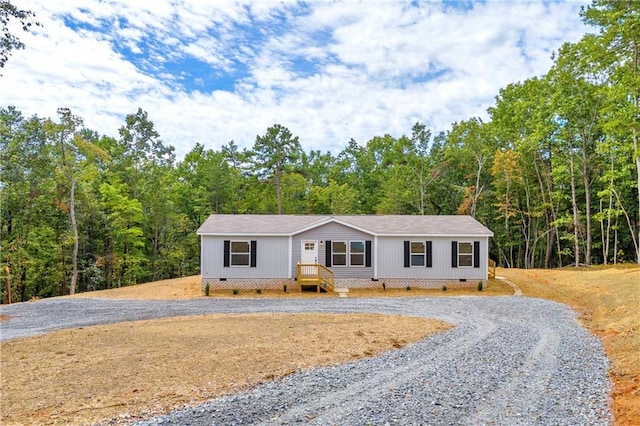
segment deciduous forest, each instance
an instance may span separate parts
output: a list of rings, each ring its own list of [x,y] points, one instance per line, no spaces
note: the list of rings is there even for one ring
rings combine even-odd
[[[143,107],[127,115],[116,135],[101,135],[83,125],[82,112],[60,108],[56,117],[25,116],[13,106],[0,107],[0,152],[2,299],[9,285],[14,301],[122,286],[199,273],[199,243],[195,232],[210,213],[303,214],[406,214],[421,215],[470,214],[495,232],[490,249],[491,257],[504,267],[549,268],[587,264],[640,263],[640,147],[640,3],[597,0],[582,11],[582,18],[596,29],[574,44],[565,44],[554,54],[552,67],[546,75],[512,83],[498,92],[485,120],[473,116],[434,136],[420,121],[399,138],[383,134],[366,141],[346,140],[342,152],[303,151],[302,143],[284,124],[275,124],[242,148],[235,141],[227,141],[216,151],[197,143],[183,159],[177,160],[172,146],[163,140]]]

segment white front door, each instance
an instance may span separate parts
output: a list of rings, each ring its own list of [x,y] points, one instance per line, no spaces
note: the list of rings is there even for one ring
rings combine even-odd
[[[301,259],[300,263],[305,264],[318,264],[318,241],[314,240],[302,240],[301,243]],[[317,274],[317,266],[304,266],[302,272],[305,275],[313,275]]]
[[[301,243],[301,263],[306,264],[313,264],[318,263],[318,242],[313,240],[302,240]]]

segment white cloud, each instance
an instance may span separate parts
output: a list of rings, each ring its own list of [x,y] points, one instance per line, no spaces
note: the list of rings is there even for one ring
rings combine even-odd
[[[550,54],[565,42],[577,41],[586,30],[578,17],[580,2],[479,2],[470,10],[443,7],[440,3],[422,3],[420,9],[399,1],[350,2],[310,2],[304,12],[294,3],[187,0],[183,2],[155,1],[34,0],[30,6],[44,25],[32,34],[20,34],[28,49],[14,53],[0,76],[0,105],[14,105],[26,115],[55,116],[56,109],[64,105],[85,119],[86,126],[115,137],[126,116],[140,107],[147,110],[166,144],[173,144],[181,157],[198,141],[215,150],[232,139],[242,146],[249,146],[275,122],[287,126],[299,138],[305,149],[341,151],[351,137],[362,143],[376,135],[409,133],[414,122],[420,120],[437,131],[446,130],[451,123],[484,114],[502,86],[546,73],[551,65]],[[187,69],[171,74],[164,66],[175,58],[198,59],[212,67],[207,75],[191,75]],[[239,66],[249,72],[233,86],[204,90],[213,75],[220,76],[237,71]],[[116,45],[127,47],[139,57],[138,65],[117,52]],[[63,23],[63,15],[86,24],[75,32]],[[302,57],[312,63],[301,72],[295,62]],[[187,92],[182,86],[192,79],[198,91]],[[266,34],[255,40],[255,32]],[[153,42],[145,47],[143,39]]]

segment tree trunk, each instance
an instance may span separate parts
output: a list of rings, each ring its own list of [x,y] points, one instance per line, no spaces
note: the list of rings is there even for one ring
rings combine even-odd
[[[613,262],[614,265],[617,265],[617,261],[618,241],[618,223],[619,221],[617,216],[616,218],[616,223],[614,229],[614,233]]]
[[[611,231],[611,214],[613,207],[613,192],[609,190],[609,200],[606,219],[606,230],[604,227],[604,218],[601,222],[601,229],[603,249],[603,262],[606,266],[608,264],[610,243]],[[609,189],[613,188],[614,180],[614,159],[612,155],[611,160],[611,168],[610,172],[611,176],[609,184]],[[600,203],[600,209],[602,212],[602,204],[603,200],[601,198]],[[614,252],[614,259],[615,257],[615,250]],[[614,261],[615,264],[615,258]]]
[[[586,230],[585,264],[590,266],[591,262],[592,241],[591,218],[591,201],[590,182],[588,172],[588,161],[586,153],[586,146],[583,141],[583,148],[582,152],[583,156],[582,161],[583,165],[582,170],[583,183],[585,191],[585,208]]]
[[[543,203],[548,206],[545,210],[545,226],[549,229],[553,228],[552,232],[547,232],[547,249],[545,255],[545,268],[551,268],[552,250],[554,239],[557,246],[558,258],[558,266],[562,267],[562,256],[560,248],[560,241],[558,237],[557,226],[552,224],[557,222],[557,209],[553,204],[553,196],[554,184],[552,178],[552,173],[551,158],[549,158],[549,168],[546,179],[543,179],[543,172],[540,168],[537,159],[533,161]],[[544,160],[540,159],[541,163]]]
[[[6,304],[10,304],[12,303],[11,292],[10,269],[9,264],[5,265],[5,283],[6,287],[5,302]]]
[[[274,180],[276,188],[277,206],[277,210],[279,215],[283,215],[282,201],[281,186],[280,177],[281,173],[280,169],[277,165],[275,169]]]
[[[76,290],[77,283],[78,277],[78,266],[77,262],[79,246],[79,241],[75,208],[75,192],[76,184],[75,179],[71,178],[70,205],[70,211],[71,223],[74,241],[73,253],[72,258],[72,272],[70,288],[70,293],[71,295],[75,294]]]
[[[482,154],[478,154],[476,157],[478,167],[476,175],[476,180],[474,190],[473,200],[472,201],[471,216],[475,218],[477,211],[477,204],[483,189],[480,185],[480,180],[483,167],[485,160],[482,156]]]
[[[638,126],[640,123],[638,118],[640,111],[638,87],[635,85],[633,94],[634,110],[634,122],[632,128],[632,138],[633,142],[637,176],[637,183],[636,187],[637,189],[638,211],[636,220],[636,224],[640,224],[640,152],[638,138]],[[637,42],[634,39],[633,46],[633,62],[634,70],[633,75],[638,76],[640,64],[640,50]],[[636,263],[640,266],[640,248],[638,244],[636,244]],[[637,241],[640,241],[640,226],[638,226],[637,233]]]
[[[570,157],[570,163],[571,185],[571,195],[573,215],[574,240],[575,260],[575,266],[578,267],[580,262],[579,220],[579,214],[577,202],[575,177],[574,166],[573,154],[571,152]]]
[[[636,155],[635,161],[636,159],[637,181],[638,215],[636,223],[640,223],[640,153],[638,141],[638,135],[636,130],[634,129],[633,133],[634,151]],[[636,252],[636,263],[640,266],[640,251],[637,247]],[[640,225],[637,231],[637,240],[640,241]]]

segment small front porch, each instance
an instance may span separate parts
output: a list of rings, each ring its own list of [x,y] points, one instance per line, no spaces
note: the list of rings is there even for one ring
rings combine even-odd
[[[325,266],[317,263],[297,263],[297,280],[300,292],[302,292],[304,287],[313,287],[318,294],[323,291],[328,292],[334,292],[335,282],[334,272]]]

